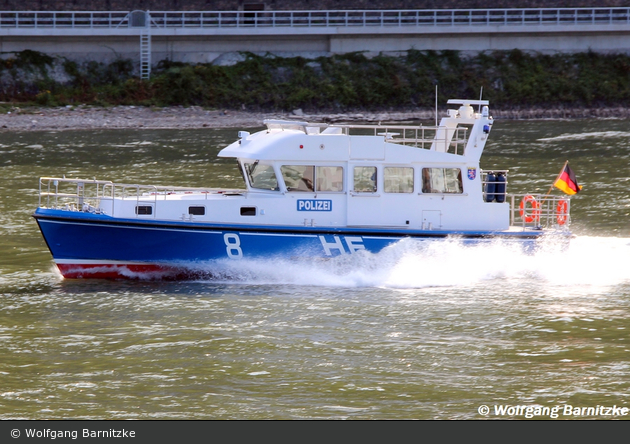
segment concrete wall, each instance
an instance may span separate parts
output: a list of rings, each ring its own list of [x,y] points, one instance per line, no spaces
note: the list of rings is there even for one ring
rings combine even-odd
[[[371,36],[358,39],[349,37],[331,39],[330,44],[331,52],[341,53],[370,50],[374,52],[381,50],[385,52],[405,51],[410,49],[425,50],[456,50],[464,52],[477,52],[497,50],[511,50],[517,48],[524,51],[531,52],[550,53],[563,52],[568,53],[592,51],[606,53],[630,53],[630,41],[628,32],[622,33],[608,33],[600,35],[574,33],[567,35],[547,33],[516,35],[497,34],[493,35],[485,33],[462,35],[453,34],[435,35]]]
[[[630,53],[627,35],[607,36],[583,36],[568,38],[548,36],[543,44],[540,39],[533,37],[524,37],[517,41],[501,38],[493,39],[481,35],[468,37],[464,45],[461,38],[449,36],[443,38],[427,37],[404,37],[328,38],[303,37],[290,40],[270,37],[256,40],[237,38],[205,39],[157,38],[152,41],[152,56],[151,63],[155,65],[162,60],[190,63],[210,63],[227,54],[245,51],[262,54],[269,53],[287,57],[298,56],[309,58],[336,53],[365,51],[368,56],[380,53],[395,54],[411,49],[424,50],[457,50],[463,52],[476,52],[490,50],[510,50],[516,48],[526,51],[549,53],[560,52],[579,52],[592,51],[606,53]],[[56,43],[49,40],[32,39],[15,41],[3,38],[0,42],[0,50],[4,58],[11,56],[13,52],[30,49],[80,62],[92,60],[108,63],[120,58],[139,62],[139,41],[120,38],[106,38],[91,41]]]
[[[518,49],[545,53],[562,52],[582,52],[590,50],[598,52],[630,53],[630,25],[601,27],[593,26],[587,29],[583,26],[569,27],[518,27],[514,29],[504,29],[499,27],[469,28],[450,27],[446,29],[400,29],[395,33],[390,29],[355,29],[351,31],[339,29],[303,29],[233,30],[224,33],[182,34],[177,29],[152,35],[152,65],[165,59],[190,63],[210,63],[223,54],[244,51],[259,53],[271,52],[280,55],[301,55],[308,57],[314,53],[343,53],[361,51],[371,54],[400,52],[411,49],[424,50],[455,50],[465,52]],[[40,35],[7,35],[0,37],[0,55],[7,58],[11,53],[28,49],[61,56],[77,61],[94,60],[104,62],[110,62],[117,58],[139,61],[140,39],[136,30],[126,30],[116,35],[51,35],[49,31]]]

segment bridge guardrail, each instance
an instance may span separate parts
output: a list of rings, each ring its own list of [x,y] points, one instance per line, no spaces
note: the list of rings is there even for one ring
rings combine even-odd
[[[457,26],[498,26],[547,25],[630,24],[630,8],[609,8],[469,9],[403,10],[325,10],[303,11],[148,11],[151,28],[182,28],[321,27],[333,27],[412,26],[420,27]],[[112,29],[133,27],[130,11],[111,11],[107,12],[91,11],[0,11],[0,28],[34,29],[41,28]]]

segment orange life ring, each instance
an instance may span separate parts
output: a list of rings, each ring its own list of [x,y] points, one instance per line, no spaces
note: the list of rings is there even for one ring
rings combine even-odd
[[[520,216],[526,223],[530,223],[539,220],[541,213],[540,209],[540,205],[532,195],[526,195],[522,200],[520,204]],[[528,213],[526,206],[529,203],[531,206],[531,213]]]
[[[568,201],[563,199],[558,202],[556,209],[556,216],[558,225],[563,225],[567,222],[568,216]]]

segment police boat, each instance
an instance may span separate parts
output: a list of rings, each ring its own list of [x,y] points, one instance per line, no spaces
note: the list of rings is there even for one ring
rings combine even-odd
[[[494,123],[486,100],[448,100],[449,110],[437,126],[324,124],[284,120],[265,120],[266,129],[253,133],[238,131],[238,140],[221,150],[218,156],[234,158],[243,174],[244,189],[224,189],[115,183],[111,181],[46,177],[39,180],[39,206],[33,214],[60,273],[66,278],[125,278],[160,279],[192,277],[198,270],[211,271],[213,262],[254,258],[332,258],[339,255],[372,254],[404,239],[430,243],[455,237],[465,244],[500,240],[533,248],[541,238],[551,235],[570,238],[570,198],[536,194],[517,195],[508,193],[508,170],[482,171],[479,161]]]

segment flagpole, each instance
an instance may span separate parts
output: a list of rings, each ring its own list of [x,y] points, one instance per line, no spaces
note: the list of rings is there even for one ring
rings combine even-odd
[[[547,196],[551,193],[555,184],[559,179],[562,174],[565,170],[565,169],[568,164],[568,160],[567,160],[561,169],[561,170],[557,177],[553,182],[550,188],[543,198],[543,202],[545,200]]]

